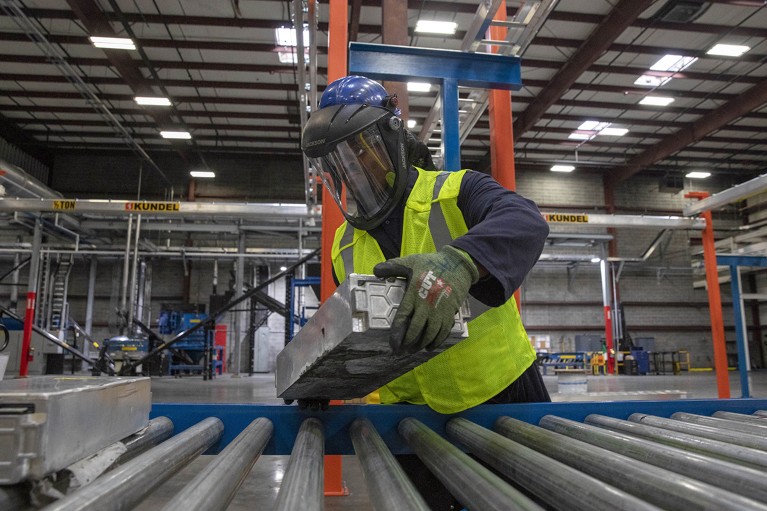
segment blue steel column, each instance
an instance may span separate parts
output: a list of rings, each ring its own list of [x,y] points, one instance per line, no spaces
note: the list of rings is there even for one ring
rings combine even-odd
[[[453,171],[460,170],[461,166],[460,153],[459,128],[458,81],[451,78],[445,78],[442,82],[440,92],[442,104],[442,152],[444,156],[444,170]]]
[[[442,148],[445,161],[443,169],[453,171],[461,169],[460,156],[458,107],[458,85],[471,87],[510,90],[519,90],[521,86],[520,58],[496,54],[470,53],[451,50],[443,50],[353,42],[349,46],[349,73],[366,76],[372,79],[405,82],[414,78],[431,83],[441,84],[442,114]]]
[[[716,255],[716,259],[715,264],[729,266],[731,274],[731,284],[733,304],[735,329],[736,328],[739,369],[741,380],[742,397],[746,398],[750,397],[750,391],[748,381],[748,355],[747,332],[743,312],[740,287],[740,283],[737,266],[745,266],[761,268],[767,268],[767,257],[755,256],[727,255]]]
[[[747,349],[747,337],[745,325],[743,319],[741,294],[738,269],[737,265],[730,265],[731,285],[735,328],[736,332],[738,356],[738,369],[740,374],[741,386],[741,397],[746,398],[750,397],[746,351]]]

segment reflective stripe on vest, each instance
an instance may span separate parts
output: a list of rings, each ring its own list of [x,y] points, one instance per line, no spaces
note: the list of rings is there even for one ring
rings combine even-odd
[[[441,205],[437,200],[440,192],[449,174],[443,173],[437,177],[432,198],[433,202],[429,218],[429,229],[431,233],[436,250],[438,250],[452,241],[448,226]],[[468,297],[470,317],[477,317],[491,308],[470,295]]]
[[[346,275],[354,273],[353,243],[354,233],[355,229],[348,223],[344,223],[345,231],[342,237],[340,246],[345,248],[341,250],[341,255],[344,265]]]

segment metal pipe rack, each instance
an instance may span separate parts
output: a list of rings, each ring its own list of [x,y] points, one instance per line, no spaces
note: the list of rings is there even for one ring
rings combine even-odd
[[[297,406],[241,404],[154,404],[150,416],[171,419],[176,435],[45,509],[128,509],[137,504],[146,492],[206,449],[206,454],[220,454],[169,503],[165,509],[224,509],[260,455],[292,455],[277,500],[277,509],[322,509],[323,455],[358,455],[374,509],[404,508],[426,509],[418,493],[395,461],[395,455],[415,453],[468,509],[548,509],[619,510],[696,509],[767,510],[767,446],[753,441],[746,447],[731,441],[734,427],[764,428],[767,399],[538,403],[479,406],[456,415],[440,415],[421,405],[338,405],[324,411],[301,410]]]

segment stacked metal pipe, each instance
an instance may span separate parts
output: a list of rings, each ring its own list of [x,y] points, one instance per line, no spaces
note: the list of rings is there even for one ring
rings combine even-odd
[[[678,412],[667,418],[635,413],[627,421],[592,413],[581,422],[546,414],[537,426],[511,417],[498,417],[490,430],[459,416],[446,421],[445,438],[415,418],[400,419],[397,431],[407,445],[466,508],[474,510],[634,510],[675,509],[767,510],[767,413],[759,411],[751,415],[717,411],[712,417]],[[218,418],[208,418],[140,455],[140,450],[169,434],[170,423],[160,422],[131,448],[133,458],[83,488],[48,506],[46,510],[93,509],[120,510],[133,508],[154,489],[222,438],[223,424]],[[270,419],[257,418],[164,506],[163,510],[225,510],[273,435]],[[428,506],[404,472],[371,421],[360,417],[352,422],[347,432],[359,460],[373,507],[377,510],[401,509],[428,510]],[[323,510],[323,489],[324,427],[321,414],[302,421],[276,501],[275,510]]]

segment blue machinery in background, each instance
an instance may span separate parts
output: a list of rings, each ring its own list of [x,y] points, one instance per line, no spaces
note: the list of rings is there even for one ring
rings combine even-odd
[[[174,355],[169,355],[168,374],[179,373],[183,371],[199,372],[205,375],[209,372],[212,379],[216,371],[206,371],[209,360],[212,356],[213,344],[213,329],[203,328],[193,332],[184,339],[174,344],[173,348],[184,352],[190,359],[192,363],[184,363],[174,362]],[[184,312],[175,310],[162,310],[158,322],[158,333],[165,335],[176,335],[192,328],[207,319],[207,313]]]
[[[286,316],[286,344],[295,336],[295,329],[296,319],[298,320],[299,326],[303,327],[308,320],[306,313],[307,307],[303,307],[298,316],[295,316],[295,301],[297,297],[296,288],[303,287],[308,287],[313,285],[320,286],[320,277],[306,277],[302,279],[293,278],[292,275],[286,277],[287,281],[286,290],[286,305],[290,307],[290,311]]]
[[[520,57],[481,53],[470,53],[458,51],[352,42],[349,46],[349,57],[348,62],[349,74],[360,74],[373,79],[405,82],[414,79],[440,85],[444,170],[456,171],[460,169],[459,112],[458,86],[510,90],[518,90],[522,87]]]
[[[738,267],[742,266],[753,267],[767,267],[767,257],[727,255],[717,255],[717,264],[729,266],[731,278],[731,285],[735,330],[736,330],[738,361],[738,368],[740,375],[742,397],[746,398],[750,397],[750,388],[748,378],[749,367],[747,367],[748,355],[748,346],[746,325],[742,305],[742,295]]]

